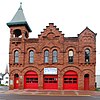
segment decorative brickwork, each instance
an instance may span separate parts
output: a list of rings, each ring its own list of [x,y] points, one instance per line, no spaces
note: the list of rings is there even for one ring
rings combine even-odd
[[[25,33],[29,34],[27,29],[23,26],[16,26],[10,27],[11,32],[10,41],[9,57],[10,75],[10,81],[11,81],[10,85],[10,89],[14,89],[14,75],[17,74],[19,75],[19,89],[24,89],[24,85],[25,79],[24,80],[25,73],[27,73],[29,71],[35,71],[38,75],[38,89],[43,89],[43,85],[44,83],[43,79],[44,75],[44,68],[57,68],[58,82],[58,89],[63,89],[63,77],[66,71],[74,71],[77,73],[78,77],[78,89],[80,90],[84,90],[84,76],[85,74],[89,74],[89,90],[95,90],[95,78],[96,52],[96,34],[93,32],[88,28],[87,28],[81,32],[78,36],[79,37],[64,37],[64,34],[57,28],[55,27],[53,23],[50,23],[39,36],[38,38],[29,38],[25,37]],[[88,48],[89,48],[90,52],[90,62],[88,63],[85,62],[85,49]],[[58,60],[57,64],[52,62],[53,58],[52,60],[53,53],[52,55],[53,50],[57,50],[58,54]],[[73,63],[69,63],[68,60],[68,52],[69,50],[73,50],[74,54],[73,61]],[[19,61],[18,63],[14,63],[14,51],[17,50],[19,51]],[[29,51],[32,50],[34,51],[34,61],[33,63],[29,63]],[[44,63],[44,51],[47,50],[49,51],[49,59],[48,63]],[[14,30],[15,30],[18,29],[21,31],[21,37],[14,37]]]
[[[65,89],[84,90],[95,90],[95,79],[96,59],[96,34],[87,27],[76,37],[64,37],[64,35],[53,23],[49,23],[49,26],[46,26],[46,27],[37,38],[29,38],[29,32],[31,32],[31,30],[26,20],[25,19],[24,14],[22,9],[22,5],[20,7],[12,20],[8,23],[7,24],[10,29],[10,36],[9,57],[10,77],[10,89],[26,89],[24,88],[31,89],[57,89],[61,90]],[[48,52],[46,54],[45,50],[46,51]],[[31,53],[29,52],[32,51]]]

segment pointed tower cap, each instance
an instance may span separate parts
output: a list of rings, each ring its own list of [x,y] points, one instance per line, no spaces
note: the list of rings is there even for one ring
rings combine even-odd
[[[22,7],[22,3],[20,3],[20,6],[18,10],[12,20],[9,22],[7,24],[8,27],[15,26],[20,26],[18,25],[25,26],[29,32],[33,32],[32,31],[27,22],[24,15]]]

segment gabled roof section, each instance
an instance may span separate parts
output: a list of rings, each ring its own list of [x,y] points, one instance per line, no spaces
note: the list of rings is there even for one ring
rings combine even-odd
[[[11,21],[7,23],[8,27],[15,26],[20,26],[18,25],[24,26],[22,25],[26,26],[26,27],[29,32],[33,32],[32,31],[29,26],[24,15],[22,7],[22,3],[20,3],[20,6],[18,10],[15,15]]]
[[[82,33],[86,32],[90,32],[94,34],[96,37],[97,33],[95,33],[90,29],[87,27],[79,34],[78,35],[79,37]]]
[[[42,33],[38,36],[46,38],[47,36],[47,38],[51,38],[63,36],[65,35],[61,33],[63,32],[58,30],[60,29],[58,28],[53,24],[55,23],[49,23],[49,26],[45,26],[47,27],[41,32]]]

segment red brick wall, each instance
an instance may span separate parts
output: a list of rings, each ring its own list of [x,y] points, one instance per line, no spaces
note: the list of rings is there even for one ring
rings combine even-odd
[[[10,40],[9,57],[10,75],[10,80],[13,80],[13,83],[11,84],[10,85],[10,89],[14,89],[14,79],[14,74],[19,74],[17,75],[22,76],[22,78],[20,77],[19,85],[19,89],[23,89],[24,87],[24,76],[27,71],[33,70],[37,72],[38,76],[38,87],[39,89],[43,89],[43,72],[44,68],[49,67],[56,67],[58,70],[58,89],[63,89],[63,76],[66,71],[72,70],[78,73],[78,88],[79,90],[83,90],[84,88],[84,76],[85,74],[89,74],[89,79],[90,85],[89,83],[90,90],[94,90],[95,88],[95,77],[96,59],[96,34],[93,32],[88,28],[84,29],[78,36],[79,37],[64,37],[64,33],[63,35],[62,32],[51,23],[44,30],[38,37],[39,38],[27,38],[25,37],[25,33],[29,34],[27,30],[24,26],[18,26],[20,27],[14,26],[16,27],[10,27]],[[88,64],[85,63],[84,56],[84,50],[87,48],[91,49],[90,50],[90,63]],[[74,52],[74,63],[72,64],[68,64],[68,52],[71,48]],[[58,52],[58,63],[53,64],[52,61],[52,51],[56,49]],[[22,34],[22,38],[18,37],[17,38],[13,37],[13,31],[16,29],[20,29]],[[46,49],[49,50],[49,63],[45,64],[44,61],[44,52]],[[33,64],[29,64],[29,51],[32,50],[34,51],[34,62]],[[19,63],[17,64],[14,63],[14,51],[17,50],[19,51]]]

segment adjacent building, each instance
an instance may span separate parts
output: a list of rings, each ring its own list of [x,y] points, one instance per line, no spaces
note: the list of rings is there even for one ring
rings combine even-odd
[[[60,29],[52,23],[48,23],[50,24],[38,35],[38,38],[32,37],[34,38],[29,38],[29,34],[31,31],[31,29],[28,24],[25,18],[22,7],[21,5],[12,20],[9,22],[7,24],[10,29],[10,37],[9,58],[10,78],[10,89],[46,89],[67,90],[95,90],[95,79],[96,59],[96,34],[91,30],[87,27],[76,37],[64,37],[64,34],[61,33],[63,32],[58,30]]]
[[[0,84],[2,85],[9,86],[9,77],[8,66],[6,66],[5,73],[4,74],[0,73]]]
[[[2,73],[0,73],[0,85],[1,83],[2,77]]]
[[[1,82],[2,85],[9,86],[9,73],[4,73],[6,74],[3,74]]]
[[[100,75],[96,75],[96,87],[99,88],[100,88]]]

